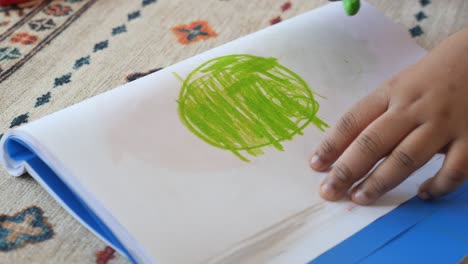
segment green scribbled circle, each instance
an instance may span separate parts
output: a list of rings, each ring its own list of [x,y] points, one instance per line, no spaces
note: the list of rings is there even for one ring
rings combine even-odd
[[[296,134],[302,134],[302,130],[311,122],[322,131],[328,125],[316,116],[320,105],[315,101],[313,93],[304,80],[297,74],[278,63],[277,59],[260,57],[242,54],[237,54],[215,58],[204,63],[191,72],[183,82],[178,101],[180,119],[189,130],[204,141],[216,147],[229,150],[243,160],[248,161],[245,155],[257,156],[263,154],[262,147],[272,146],[279,150],[283,150],[281,142],[292,139]]]

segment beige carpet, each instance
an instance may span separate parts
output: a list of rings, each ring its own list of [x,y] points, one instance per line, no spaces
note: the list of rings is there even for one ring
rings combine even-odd
[[[149,72],[155,71],[201,52],[307,11],[327,2],[316,0],[158,0],[39,0],[0,9],[0,134],[13,127],[32,121],[137,78]],[[0,168],[0,263],[127,263],[126,259],[118,255],[90,233],[69,215],[30,177],[11,178]],[[468,0],[369,0],[389,17],[406,28],[424,48],[430,49],[444,38],[468,25]]]

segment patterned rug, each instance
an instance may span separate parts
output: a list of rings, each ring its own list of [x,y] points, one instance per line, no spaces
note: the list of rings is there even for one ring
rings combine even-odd
[[[125,83],[136,79],[204,51],[312,9],[324,4],[326,0],[208,0],[204,1],[184,0],[37,0],[0,8],[0,137],[7,129],[32,121]],[[95,237],[68,214],[30,177],[10,178],[0,169],[0,263],[127,263],[126,259]],[[389,17],[404,26],[423,48],[431,49],[444,38],[468,25],[468,0],[369,0]]]

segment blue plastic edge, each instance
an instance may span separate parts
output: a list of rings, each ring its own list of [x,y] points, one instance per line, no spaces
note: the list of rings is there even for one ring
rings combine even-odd
[[[456,208],[465,209],[466,198],[463,198],[468,195],[468,181],[456,191],[438,200],[428,202],[415,197],[402,204],[387,214],[381,217],[355,234],[308,263],[310,264],[349,263],[402,263],[397,261],[396,256],[403,254],[398,248],[412,249],[405,253],[405,259],[430,260],[432,256],[440,256],[441,253],[445,259],[460,257],[460,251],[455,251],[448,248],[444,248],[443,243],[438,250],[434,251],[426,250],[415,247],[424,247],[425,242],[431,239],[436,239],[435,235],[430,237],[421,234],[434,234],[433,230],[443,226],[450,229],[450,233],[456,233],[468,238],[468,229],[465,225],[459,224],[457,225],[447,217],[443,218],[438,216],[458,213],[468,217],[468,210],[458,210],[451,212],[447,212],[447,208]],[[424,232],[411,232],[419,226],[424,226]],[[419,243],[408,243],[408,241],[417,242]],[[372,257],[379,254],[379,258]],[[465,251],[468,252],[468,245]],[[438,218],[438,222],[433,221]]]
[[[84,222],[88,224],[89,227],[108,241],[116,249],[125,254],[128,259],[134,263],[137,263],[135,259],[115,235],[107,226],[87,205],[76,193],[71,190],[49,166],[40,159],[37,155],[26,143],[19,139],[14,137],[8,137],[5,142],[5,148],[12,160],[19,161],[25,161],[61,200]]]

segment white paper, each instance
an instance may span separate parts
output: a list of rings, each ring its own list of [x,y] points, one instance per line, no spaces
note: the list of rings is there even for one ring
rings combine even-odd
[[[312,90],[323,97],[316,96],[320,106],[317,116],[331,125],[357,100],[397,72],[421,58],[426,52],[412,42],[406,31],[390,22],[379,11],[364,3],[357,17],[347,17],[338,2],[310,12],[214,49],[19,128],[10,132],[4,138],[14,135],[23,139],[74,189],[117,235],[140,262],[177,263],[205,263],[209,262],[242,263],[253,262],[296,263],[309,261],[367,225],[413,195],[419,182],[433,167],[419,173],[422,175],[407,182],[375,206],[350,209],[351,202],[328,203],[319,198],[318,187],[322,175],[311,170],[308,165],[308,157],[324,135],[316,126],[310,125],[299,135],[283,143],[284,152],[271,147],[264,148],[265,154],[257,157],[248,156],[251,162],[242,161],[231,152],[211,146],[189,131],[180,121],[177,110],[177,101],[182,84],[174,73],[184,78],[199,65],[216,57],[233,54],[249,54],[257,56],[277,58],[279,63],[290,69],[303,78]],[[11,174],[21,174],[22,168],[5,158]]]

